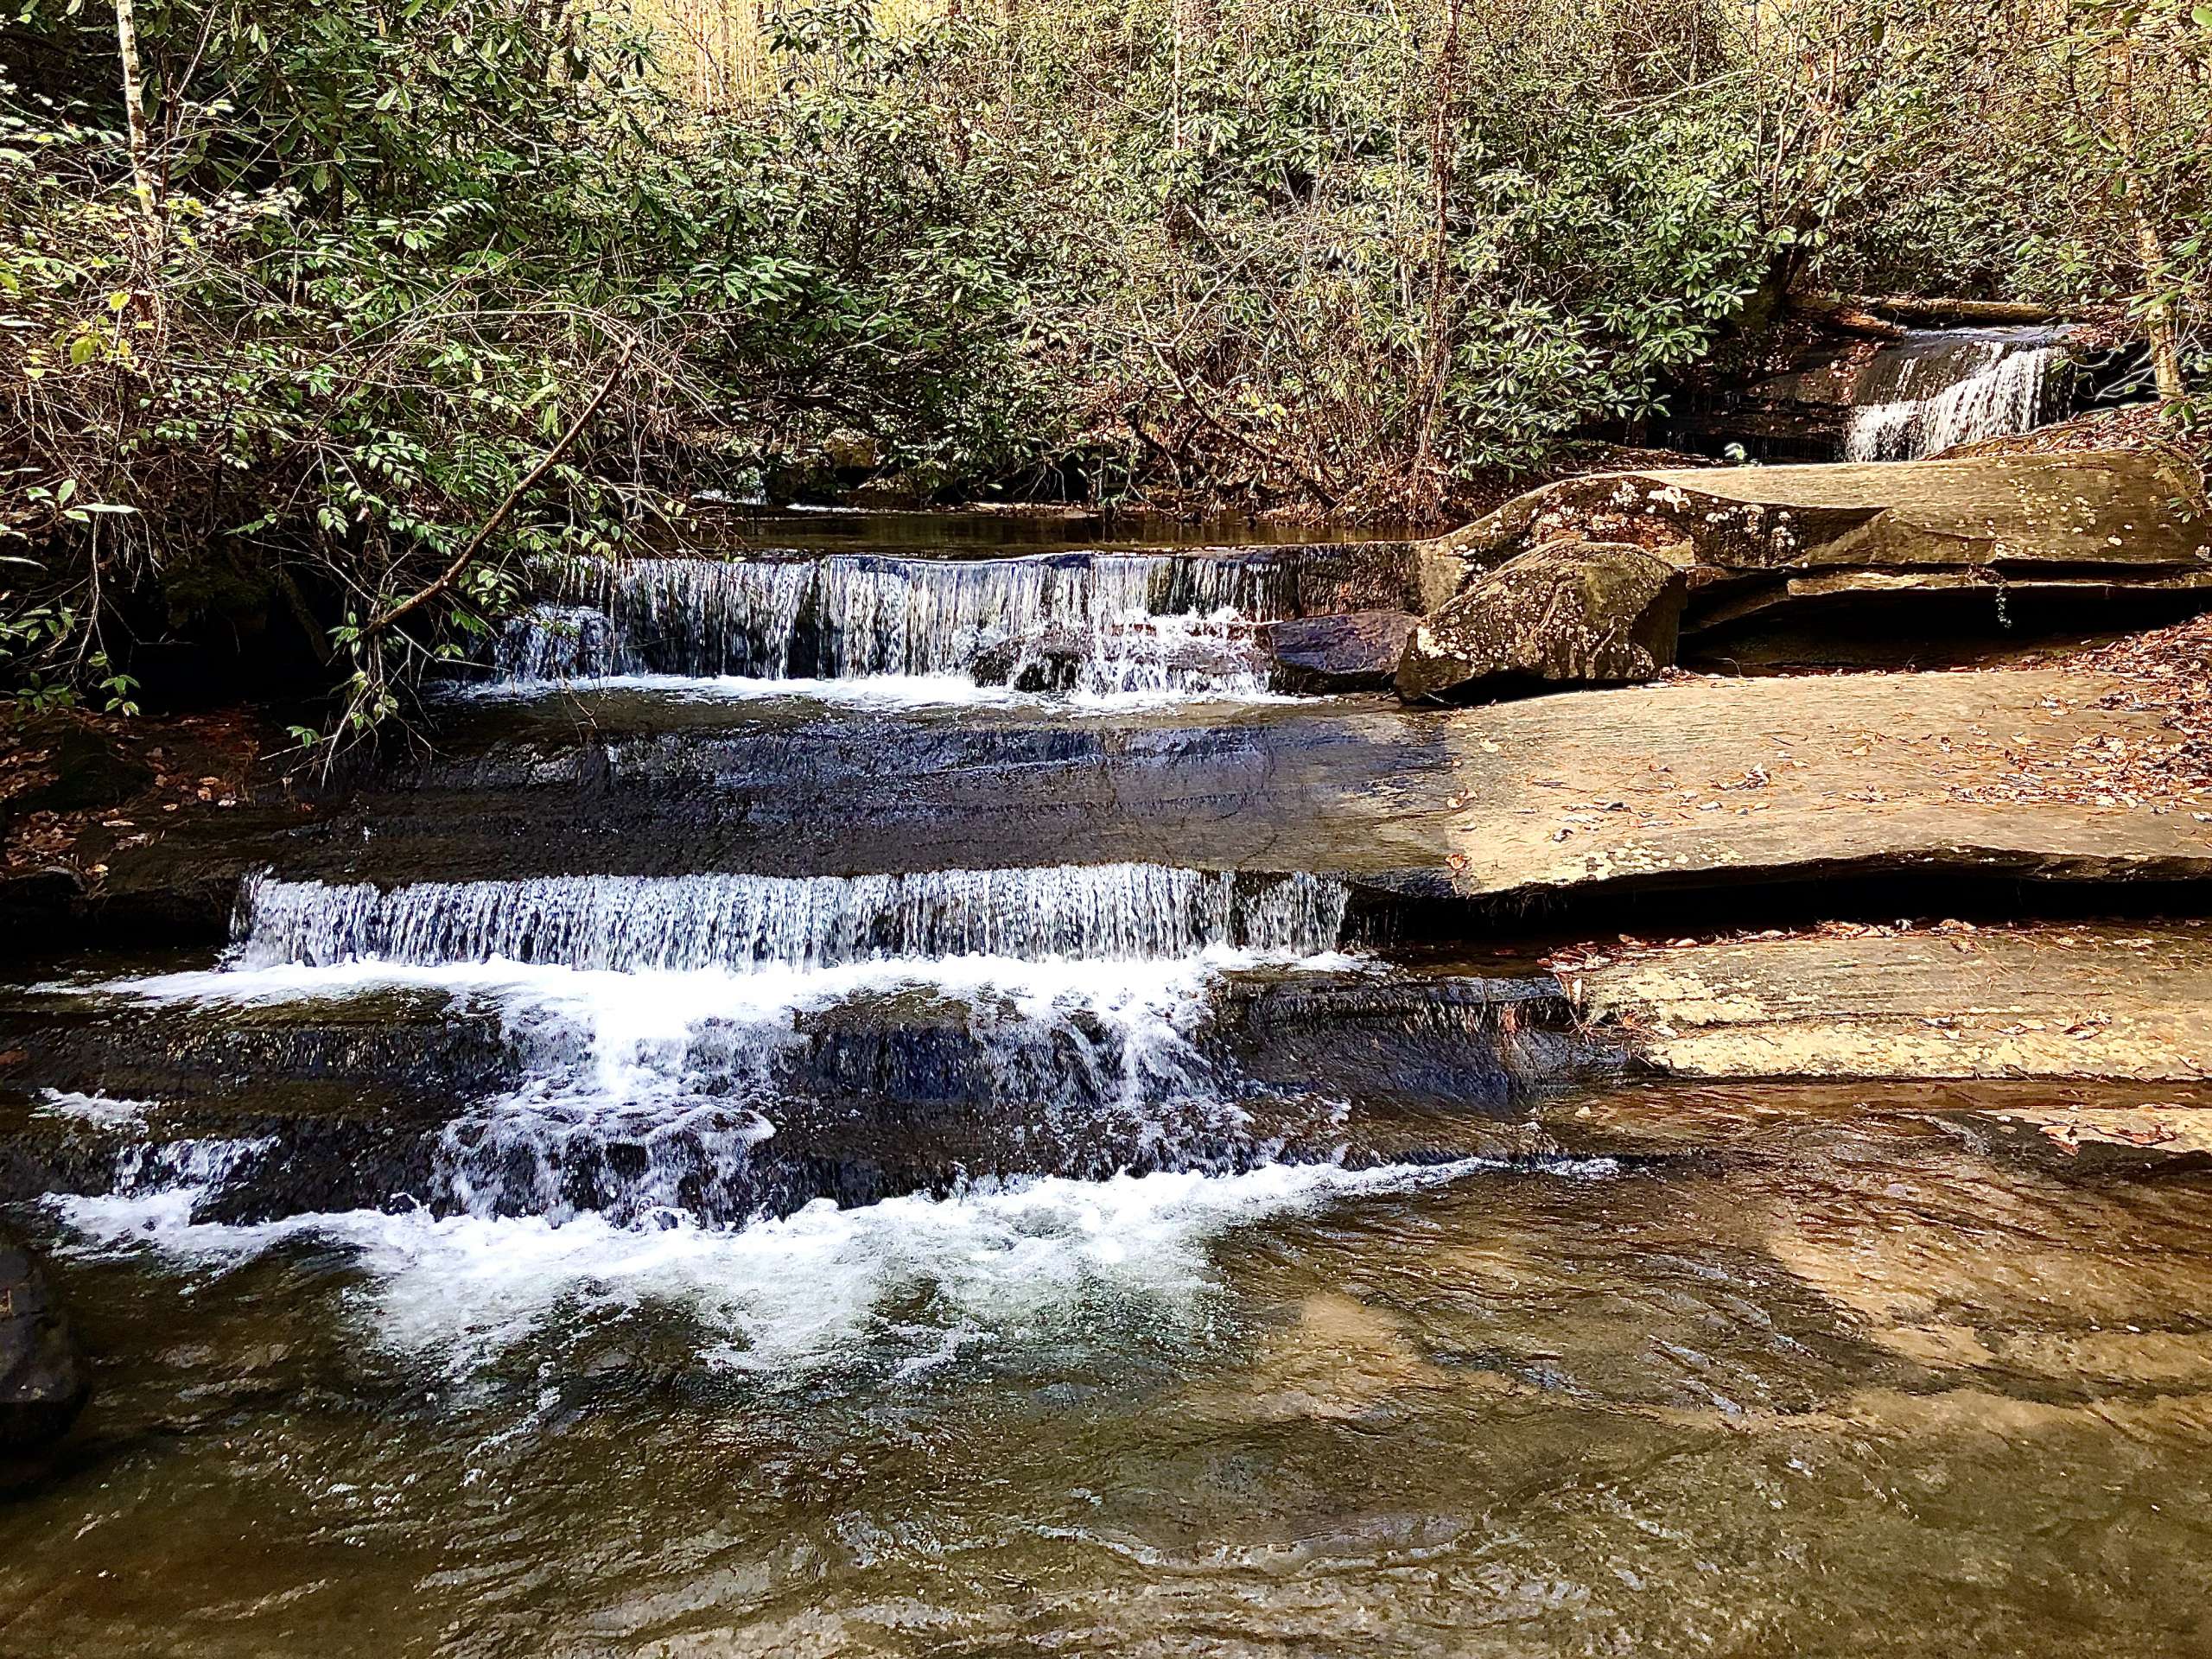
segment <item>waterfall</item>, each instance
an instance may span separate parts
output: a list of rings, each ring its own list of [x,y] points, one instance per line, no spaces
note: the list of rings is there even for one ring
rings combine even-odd
[[[578,876],[378,887],[260,878],[243,893],[234,929],[238,967],[327,966],[359,959],[423,966],[493,960],[616,971],[819,968],[891,958],[989,956],[1040,962],[1079,960],[1176,961],[1224,946],[1314,955],[1337,945],[1349,894],[1344,884],[1301,875],[1271,879],[1124,863],[990,870],[950,870],[842,878],[709,874],[664,877]]]
[[[2062,411],[2068,354],[2044,333],[2031,332],[2024,334],[1932,335],[1896,352],[1880,353],[1866,378],[1875,398],[1853,409],[1846,437],[1846,458],[1861,461],[1914,459],[1936,454],[1959,444],[2025,432]]]
[[[976,1144],[1096,1163],[1100,1176],[1135,1161],[1250,1160],[1264,1153],[1232,1069],[1192,1044],[1221,947],[1313,957],[1338,944],[1349,898],[1345,884],[1301,875],[1265,877],[1122,863],[811,878],[729,874],[560,877],[378,887],[259,877],[241,895],[230,963],[194,988],[298,989],[302,969],[343,985],[353,963],[403,975],[485,964],[477,991],[495,998],[524,1061],[518,1086],[461,1112],[436,1135],[421,1195],[440,1212],[570,1219],[588,1211],[623,1224],[674,1210],[726,1225],[804,1203],[821,1172],[783,1157],[775,1131],[847,1090],[860,1101],[957,1099]],[[235,1175],[201,1159],[175,1172],[177,1182],[212,1194]],[[917,993],[933,1011],[916,1024],[889,1009]],[[545,970],[592,970],[580,983]],[[884,999],[862,1013],[848,998]]]
[[[1054,633],[1080,637],[1085,664],[1077,685],[1093,691],[1263,689],[1256,664],[1236,659],[1237,625],[1294,613],[1295,572],[1261,560],[1131,554],[1044,556],[992,560],[899,559],[855,554],[804,559],[651,558],[602,566],[571,561],[556,572],[555,600],[511,623],[494,650],[494,674],[506,683],[645,673],[770,679],[963,675],[987,647]],[[1193,643],[1215,648],[1202,658]]]

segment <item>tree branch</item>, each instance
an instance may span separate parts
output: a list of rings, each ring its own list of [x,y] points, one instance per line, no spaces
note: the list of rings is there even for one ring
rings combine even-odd
[[[365,641],[379,634],[416,609],[448,591],[522,499],[555,464],[582,432],[612,391],[630,361],[632,347],[625,346],[612,371],[537,464],[514,486],[452,562],[432,582],[378,614],[362,628],[356,639]]]

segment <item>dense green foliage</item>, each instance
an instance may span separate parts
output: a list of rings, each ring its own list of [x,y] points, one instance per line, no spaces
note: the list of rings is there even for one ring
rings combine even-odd
[[[0,658],[24,696],[129,695],[128,644],[215,615],[283,614],[327,652],[357,726],[390,712],[419,670],[497,616],[528,557],[677,533],[675,500],[692,489],[779,487],[857,467],[929,493],[997,488],[1395,515],[1433,513],[1637,423],[1728,330],[1760,325],[1792,284],[2128,302],[2187,346],[2212,262],[2204,177],[2212,13],[2188,0],[1825,0],[1749,10],[1715,0],[1313,4],[1307,0],[1063,0],[899,20],[859,0],[784,6],[763,46],[775,79],[762,98],[709,113],[680,102],[650,33],[628,17],[543,0],[141,0],[146,191],[136,194],[113,0],[31,0],[0,42]]]

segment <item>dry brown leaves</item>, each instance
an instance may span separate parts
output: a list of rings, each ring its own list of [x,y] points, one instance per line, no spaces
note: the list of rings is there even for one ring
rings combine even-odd
[[[1804,927],[1727,930],[1662,940],[1649,940],[1623,933],[1610,942],[1586,942],[1560,949],[1539,959],[1540,964],[1559,974],[1585,973],[1630,962],[1649,960],[1676,953],[1773,941],[1889,939],[1910,937],[1945,940],[1961,951],[1971,950],[1977,937],[2005,935],[2019,930],[2012,923],[1978,924],[1956,918],[1929,922],[1906,918],[1892,923],[1830,921]],[[2067,926],[2035,926],[2033,941],[2037,947],[2067,950],[2083,949],[2149,950],[2159,942],[2152,937],[2115,938],[2101,933],[2092,938]],[[2109,1021],[2110,1015],[2091,1014],[2066,1028],[2069,1035],[2086,1036]],[[2192,919],[2181,925],[2194,928],[2206,924]]]
[[[2059,667],[2118,677],[2127,684],[2094,697],[2099,709],[2158,715],[2158,735],[2133,740],[2110,733],[2081,740],[2064,752],[2007,754],[2015,769],[1990,784],[1954,789],[1954,798],[1993,804],[2060,802],[2107,808],[2150,806],[2155,810],[2187,810],[2201,821],[2212,825],[2212,613],[2175,626],[2141,633],[2062,659]]]
[[[0,812],[5,812],[5,831],[0,831],[0,869],[10,874],[67,867],[95,880],[106,873],[106,856],[152,841],[195,810],[232,809],[252,796],[252,774],[270,736],[253,716],[238,710],[209,715],[126,720],[84,713],[51,717],[34,727],[0,731]],[[56,780],[54,750],[66,722],[89,732],[150,771],[152,782],[129,798],[74,810],[6,811],[7,804]]]

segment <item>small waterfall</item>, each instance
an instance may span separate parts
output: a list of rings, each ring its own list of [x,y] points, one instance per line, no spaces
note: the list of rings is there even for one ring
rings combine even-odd
[[[976,871],[957,870],[840,878],[709,874],[669,877],[575,876],[380,887],[260,878],[244,892],[234,928],[239,967],[325,966],[356,960],[428,965],[501,960],[614,971],[819,968],[889,958],[991,956],[1035,961],[1174,961],[1223,946],[1315,954],[1337,945],[1349,893],[1343,884],[1301,875],[1268,879],[1128,863]]]
[[[1931,334],[1893,352],[1878,354],[1860,390],[1872,397],[1853,410],[1846,437],[1846,459],[1860,461],[1914,459],[1935,454],[1961,443],[2023,433],[2063,412],[2069,356],[2047,332],[2023,331],[2011,334]]]
[[[584,876],[378,887],[260,877],[247,887],[235,918],[231,975],[369,963],[418,969],[490,963],[683,977],[567,984],[502,967],[489,982],[523,1058],[523,1083],[459,1115],[436,1136],[421,1196],[439,1212],[569,1219],[590,1212],[624,1224],[675,1211],[724,1225],[795,1207],[818,1191],[819,1167],[782,1154],[777,1128],[823,1110],[840,1122],[882,1101],[954,1101],[976,1145],[1072,1166],[1090,1157],[1101,1177],[1130,1163],[1257,1158],[1264,1141],[1246,1126],[1242,1080],[1191,1040],[1205,1010],[1210,950],[1226,946],[1312,957],[1338,946],[1350,894],[1343,883],[1300,875],[1261,877],[1124,863],[814,878],[718,874],[652,877]],[[204,1197],[235,1172],[195,1162],[162,1173]],[[887,977],[820,984],[807,971],[878,963]]]
[[[112,1176],[112,1191],[119,1194],[143,1195],[213,1188],[236,1179],[257,1159],[271,1152],[278,1144],[273,1136],[247,1139],[188,1139],[136,1143],[119,1151]]]
[[[1054,633],[1080,635],[1087,666],[1077,685],[1092,691],[1262,689],[1255,664],[1229,660],[1237,623],[1274,619],[1295,612],[1295,572],[1264,560],[1147,554],[1046,556],[994,560],[899,559],[855,554],[802,560],[634,559],[613,566],[570,562],[556,572],[556,600],[511,623],[494,650],[494,673],[507,683],[639,673],[771,679],[961,675],[988,647]],[[1212,642],[1215,662],[1194,663],[1187,641]]]

